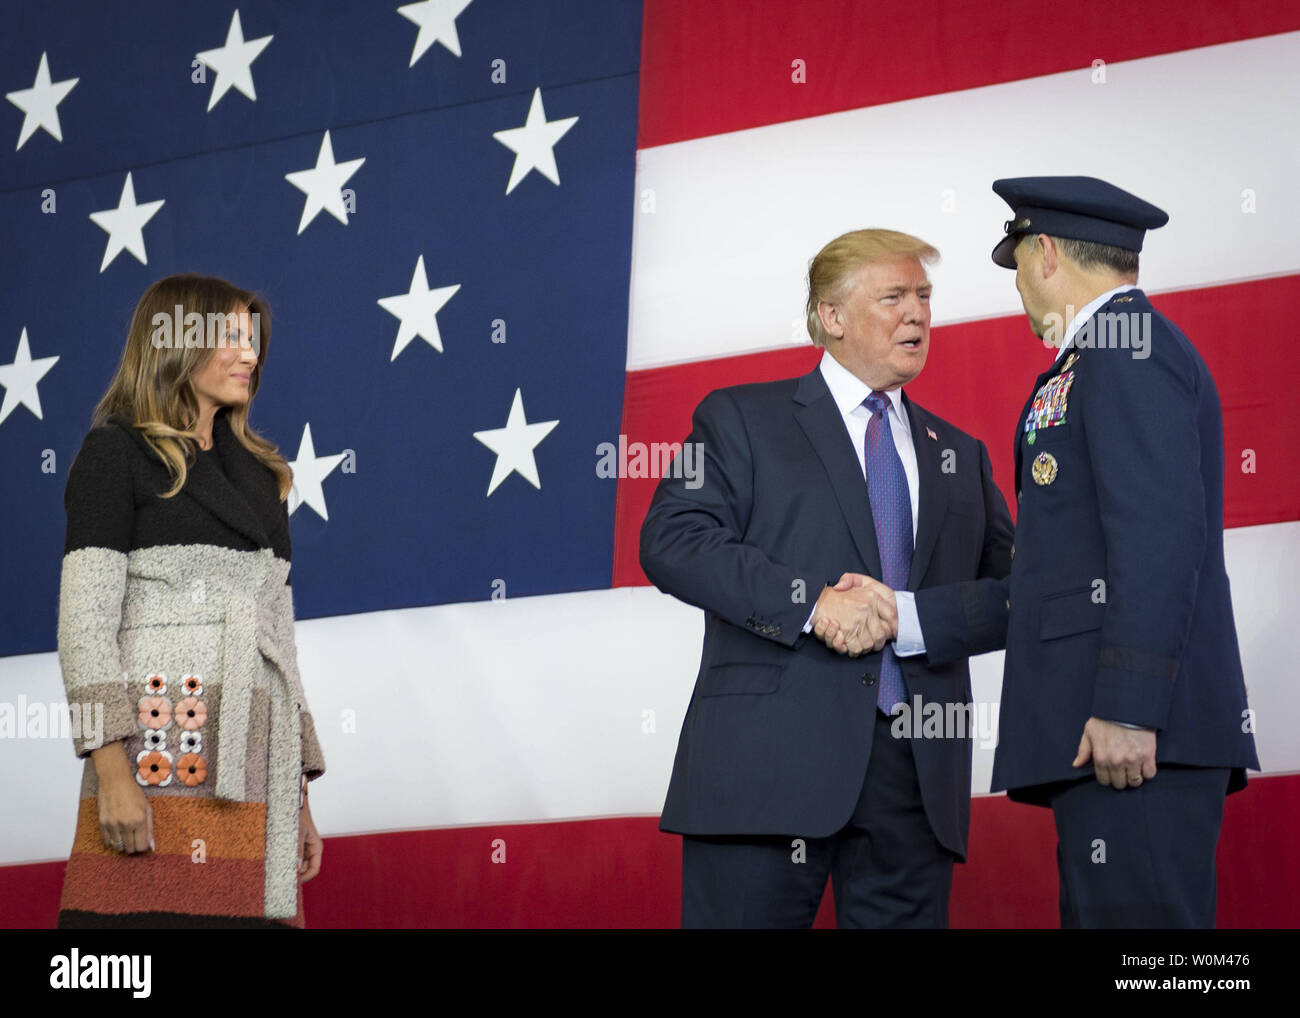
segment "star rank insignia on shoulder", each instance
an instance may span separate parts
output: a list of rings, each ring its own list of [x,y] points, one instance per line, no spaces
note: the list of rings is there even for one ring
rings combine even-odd
[[[1130,296],[1118,296],[1113,299],[1113,303],[1127,303],[1132,302],[1133,298]]]

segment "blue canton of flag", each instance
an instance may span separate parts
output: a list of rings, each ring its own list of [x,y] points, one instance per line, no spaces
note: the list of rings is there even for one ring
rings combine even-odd
[[[595,473],[595,446],[619,431],[625,366],[641,5],[590,0],[528,4],[498,0],[428,0],[399,6],[339,1],[301,7],[256,0],[184,8],[163,1],[101,6],[57,1],[6,12],[0,134],[0,212],[6,227],[0,300],[0,469],[5,515],[4,562],[9,581],[0,656],[54,649],[66,472],[122,353],[130,313],[150,282],[179,271],[221,275],[268,298],[275,323],[251,424],[278,445],[296,474],[291,498],[295,603],[300,618],[488,598],[502,582],[514,596],[610,586],[615,488]]]

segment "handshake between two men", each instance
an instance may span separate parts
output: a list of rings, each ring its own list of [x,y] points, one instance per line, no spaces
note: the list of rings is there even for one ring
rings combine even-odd
[[[898,623],[896,599],[892,589],[871,577],[856,573],[844,573],[836,585],[826,587],[818,598],[811,621],[813,634],[833,651],[853,657],[866,653],[880,651],[889,640],[896,638]]]

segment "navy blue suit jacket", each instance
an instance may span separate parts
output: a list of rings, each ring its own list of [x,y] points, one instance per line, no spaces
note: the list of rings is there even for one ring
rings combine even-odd
[[[660,829],[683,834],[829,836],[846,824],[859,798],[871,753],[881,654],[842,657],[802,630],[822,589],[846,571],[882,576],[866,482],[843,420],[819,369],[803,377],[716,390],[695,411],[689,442],[701,443],[704,483],[692,490],[684,478],[662,478],[641,531],[640,564],[658,588],[705,610],[705,632],[700,670],[683,725]],[[919,510],[909,589],[1008,574],[1011,525],[1005,501],[994,484],[985,445],[905,397],[919,468]],[[969,821],[971,738],[913,740],[924,807],[938,841],[964,859]],[[969,671],[964,657],[937,663],[911,657],[901,661],[910,701],[965,704],[970,701]]]
[[[1003,583],[977,583],[918,594],[917,607],[930,661],[943,661],[995,648],[1005,627],[1006,658],[992,787],[1024,801],[1044,803],[1049,790],[1082,774],[1071,766],[1089,716],[1157,728],[1157,762],[1235,769],[1229,791],[1244,787],[1244,767],[1259,768],[1247,705],[1223,549],[1224,438],[1218,393],[1206,365],[1189,340],[1136,289],[1103,304],[1075,344],[1038,378],[1018,422],[1015,450],[1018,513],[1011,575]],[[1073,371],[1063,422],[1034,429],[1032,444],[1025,426],[1035,392],[1065,371]],[[1124,332],[1100,326],[1106,315],[1124,315],[1127,348],[1117,342]]]

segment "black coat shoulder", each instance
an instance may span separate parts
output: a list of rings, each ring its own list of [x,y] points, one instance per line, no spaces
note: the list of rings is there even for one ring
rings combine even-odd
[[[86,547],[97,547],[126,552],[130,546],[132,520],[136,503],[136,479],[139,456],[132,439],[116,421],[111,420],[91,429],[85,437],[69,469],[64,492],[64,503],[68,521],[64,554]]]

